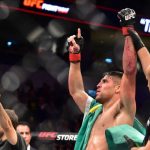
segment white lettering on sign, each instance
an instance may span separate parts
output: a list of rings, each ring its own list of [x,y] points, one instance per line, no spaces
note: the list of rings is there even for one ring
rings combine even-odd
[[[69,8],[59,6],[55,5],[54,5],[43,3],[42,8],[44,10],[55,12],[57,12],[67,14],[69,10]]]
[[[144,32],[146,32],[150,33],[150,19],[141,18],[140,23],[140,24],[144,25]]]

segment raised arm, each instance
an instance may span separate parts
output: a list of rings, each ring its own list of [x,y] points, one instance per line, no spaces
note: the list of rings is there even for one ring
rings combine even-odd
[[[75,35],[71,36],[68,38],[69,48],[69,58],[70,62],[69,77],[68,81],[69,87],[69,91],[74,100],[82,112],[84,112],[86,103],[86,101],[88,97],[87,93],[85,93],[83,82],[82,76],[81,73],[80,63],[81,57],[80,50],[83,45],[83,38],[81,37],[81,33],[80,29],[78,29],[77,38]]]
[[[125,42],[123,56],[123,70],[124,72],[123,77],[121,83],[121,99],[127,111],[131,114],[136,111],[135,97],[136,79],[136,54],[134,50],[134,47],[132,42],[131,37],[127,36],[126,38],[125,36]],[[134,113],[133,115],[135,115]]]
[[[142,41],[142,40],[138,34],[135,30],[129,30],[129,33],[132,38],[134,45],[138,55],[141,62],[144,73],[148,81],[149,84],[150,82],[150,54],[148,50],[145,46],[143,42]],[[150,86],[149,87],[150,89]]]
[[[3,129],[4,133],[4,134],[9,142],[13,145],[16,145],[17,141],[17,134],[8,115],[7,114],[1,103],[0,104],[0,127]]]
[[[133,44],[132,40],[127,31],[128,31],[128,28],[133,28],[134,21],[135,17],[135,13],[134,10],[127,8],[122,10],[118,13],[119,15],[119,19],[120,19],[123,31],[123,35],[125,35],[125,39],[123,57],[123,70],[124,72],[121,83],[121,101],[125,109],[125,110],[130,116],[133,120],[136,110],[135,97],[136,79],[136,55]]]

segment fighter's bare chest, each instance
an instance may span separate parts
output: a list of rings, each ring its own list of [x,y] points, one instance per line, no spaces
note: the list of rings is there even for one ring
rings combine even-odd
[[[119,114],[119,111],[113,110],[109,110],[111,111],[103,112],[97,117],[97,118],[93,126],[93,129],[99,130],[101,127],[101,131],[102,129],[105,130],[107,128],[111,127],[116,125],[116,120]]]

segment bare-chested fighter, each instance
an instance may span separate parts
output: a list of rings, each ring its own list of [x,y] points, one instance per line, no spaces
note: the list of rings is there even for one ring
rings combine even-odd
[[[139,58],[141,62],[144,73],[146,78],[148,82],[148,87],[150,92],[150,54],[147,48],[143,42],[141,38],[138,33],[134,30],[130,30],[128,31],[133,41],[135,49]],[[150,117],[147,123],[148,124],[147,129],[146,140],[144,144],[145,144],[144,146],[137,148],[138,147],[134,147],[130,150],[150,150]]]
[[[136,56],[132,42],[130,36],[126,36],[125,39],[124,49],[123,56],[123,73],[116,71],[109,72],[105,73],[103,77],[97,85],[96,98],[94,99],[89,96],[85,91],[80,67],[81,55],[80,51],[83,44],[83,39],[79,28],[76,35],[71,36],[67,39],[69,44],[69,54],[70,66],[68,84],[69,82],[69,90],[71,95],[81,111],[84,113],[84,119],[82,125],[78,134],[78,137],[75,146],[75,150],[106,150],[110,149],[105,133],[108,127],[109,128],[126,124],[132,126],[134,120],[136,109],[135,97],[136,61]],[[132,11],[123,10],[126,15],[123,17],[129,16]]]

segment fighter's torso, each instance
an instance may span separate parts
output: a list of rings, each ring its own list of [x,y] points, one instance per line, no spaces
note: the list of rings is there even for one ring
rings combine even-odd
[[[98,150],[108,150],[108,147],[105,136],[105,131],[107,128],[123,124],[128,124],[132,125],[132,122],[130,118],[128,118],[128,116],[123,107],[123,106],[121,107],[119,102],[116,102],[111,108],[106,111],[104,109],[103,111],[97,118],[93,126],[86,149],[87,150],[93,150],[91,149]]]

